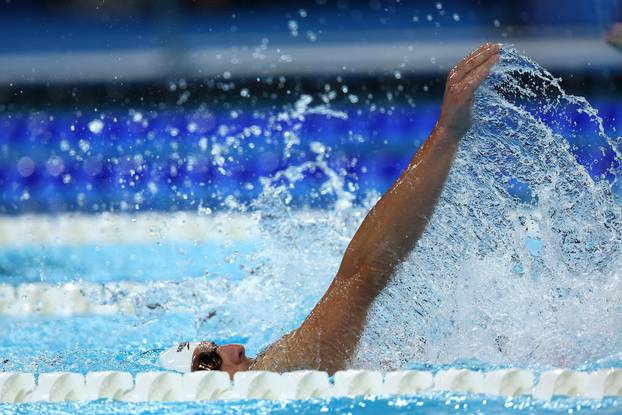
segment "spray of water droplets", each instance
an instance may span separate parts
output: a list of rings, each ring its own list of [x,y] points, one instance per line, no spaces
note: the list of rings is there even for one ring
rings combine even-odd
[[[373,356],[393,368],[417,360],[445,363],[464,358],[474,358],[488,362],[527,365],[537,363],[566,366],[578,365],[587,360],[614,357],[622,345],[622,284],[619,274],[622,220],[621,208],[614,203],[609,182],[605,177],[595,181],[578,161],[564,137],[558,133],[561,123],[574,122],[579,117],[586,117],[585,127],[577,134],[589,134],[603,157],[610,151],[613,155],[610,170],[612,178],[618,169],[619,154],[615,142],[606,136],[596,110],[583,98],[566,94],[552,75],[533,62],[511,50],[503,50],[501,60],[476,96],[473,127],[462,142],[439,204],[428,228],[401,270],[377,300],[368,318],[368,328],[360,345],[355,365],[368,366]]]
[[[583,98],[565,94],[556,78],[533,62],[510,49],[503,49],[499,63],[476,94],[472,128],[462,141],[436,212],[418,245],[371,308],[367,325],[352,366],[397,368],[416,361],[443,363],[471,357],[486,362],[525,365],[538,364],[570,366],[600,359],[618,359],[622,341],[622,283],[620,279],[622,214],[610,191],[620,173],[617,141],[606,135],[596,110]],[[291,166],[262,182],[263,192],[250,206],[232,208],[252,211],[259,219],[258,249],[242,258],[248,276],[239,282],[220,279],[193,280],[156,288],[165,306],[194,306],[198,332],[205,337],[242,336],[253,353],[301,323],[332,280],[349,240],[378,195],[370,195],[362,205],[355,204],[342,175],[330,168],[325,158],[325,148],[318,142],[305,149],[315,153],[314,160]],[[301,148],[300,123],[308,113],[345,117],[323,106],[312,108],[310,98],[304,96],[290,112],[276,115],[273,121],[289,134],[283,134],[284,158],[289,159]],[[333,209],[301,211],[290,203],[298,182],[311,170],[320,171],[326,179],[316,194],[333,196]],[[561,133],[563,123],[571,123],[573,134],[588,136],[595,149],[594,160],[580,160]],[[608,174],[596,180],[590,176],[590,166],[609,158]]]

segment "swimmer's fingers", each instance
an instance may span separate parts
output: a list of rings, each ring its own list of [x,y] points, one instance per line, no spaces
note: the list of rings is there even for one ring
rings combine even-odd
[[[437,123],[438,130],[444,132],[445,136],[459,139],[469,130],[471,122],[471,109],[473,101],[473,92],[486,77],[499,56],[499,45],[486,44],[475,51],[461,62],[450,72],[446,86],[441,114]]]
[[[456,64],[449,73],[448,79],[456,82],[467,73],[468,73],[468,67],[465,66],[469,65],[476,58],[484,52],[491,47],[492,43],[485,43],[480,46],[476,49],[472,51],[465,57]]]
[[[483,81],[489,74],[492,67],[498,62],[499,58],[499,54],[494,54],[489,56],[487,60],[471,71],[460,83],[458,88],[462,93],[466,95],[470,98],[475,90]]]
[[[474,51],[459,63],[451,70],[448,78],[450,82],[455,83],[462,81],[469,73],[489,59],[493,55],[498,54],[499,50],[499,45],[497,44],[486,43]]]

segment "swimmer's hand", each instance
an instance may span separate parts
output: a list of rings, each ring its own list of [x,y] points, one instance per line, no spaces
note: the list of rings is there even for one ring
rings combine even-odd
[[[471,125],[471,110],[474,99],[474,92],[481,83],[488,75],[493,65],[498,61],[500,46],[496,44],[486,43],[474,51],[456,65],[449,73],[446,83],[441,113],[436,125],[435,129],[455,139],[459,139],[467,132]]]
[[[616,23],[612,28],[606,35],[605,39],[610,45],[614,47],[620,51],[622,51],[622,23]]]

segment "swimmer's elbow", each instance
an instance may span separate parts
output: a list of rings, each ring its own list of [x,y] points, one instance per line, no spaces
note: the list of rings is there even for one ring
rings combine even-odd
[[[387,263],[380,263],[376,261],[362,259],[354,263],[340,268],[335,280],[338,283],[342,283],[342,287],[347,287],[351,291],[358,291],[357,296],[362,292],[367,293],[374,297],[384,288],[391,277],[393,273],[394,267]]]

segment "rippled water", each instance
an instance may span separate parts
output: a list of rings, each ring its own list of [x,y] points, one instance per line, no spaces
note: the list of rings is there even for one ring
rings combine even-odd
[[[620,173],[615,138],[607,137],[597,112],[584,98],[565,94],[557,79],[535,63],[509,49],[504,49],[499,63],[476,95],[473,127],[463,139],[436,212],[413,253],[374,304],[353,366],[396,368],[418,361],[448,363],[462,358],[494,364],[569,366],[619,364],[622,344],[622,285],[619,274],[622,214],[611,193],[611,184]],[[288,111],[274,115],[271,122],[285,128],[281,150],[286,160],[295,160],[306,150],[316,155],[314,160],[291,166],[262,182],[264,192],[249,206],[228,200],[231,213],[244,212],[258,216],[260,232],[253,249],[236,251],[227,262],[242,266],[246,277],[237,281],[225,277],[183,280],[164,287],[160,285],[137,300],[140,305],[158,302],[164,306],[158,310],[144,309],[144,318],[152,319],[168,308],[187,307],[195,315],[195,326],[188,330],[188,341],[197,336],[212,338],[241,337],[253,353],[300,323],[331,282],[349,240],[378,195],[371,194],[362,206],[356,203],[341,172],[330,169],[326,158],[328,151],[320,141],[304,146],[298,136],[303,117],[318,113],[328,117],[348,117],[323,105],[314,106],[310,97],[304,96]],[[299,183],[319,174],[323,179],[307,197],[309,205],[319,198],[334,200],[331,209],[317,210],[291,207]],[[595,149],[592,160],[577,160],[561,131],[569,128],[563,123],[573,125],[572,134],[588,136]],[[590,165],[613,159],[607,175],[595,180],[590,175]],[[233,154],[240,145],[233,139],[221,154]],[[225,157],[220,166],[225,172],[229,166]]]
[[[340,398],[336,399],[315,399],[304,401],[265,401],[249,400],[226,403],[218,402],[146,403],[126,403],[103,400],[90,402],[45,404],[0,405],[0,413],[5,414],[53,413],[58,414],[70,413],[109,414],[177,414],[181,412],[188,414],[312,414],[323,413],[332,414],[355,413],[396,415],[418,413],[443,414],[504,414],[508,413],[543,414],[554,413],[615,414],[620,412],[620,400],[608,399],[597,402],[587,400],[567,399],[557,399],[552,402],[534,401],[528,398],[518,398],[510,400],[482,398],[478,396],[457,396],[449,394],[430,394],[421,396]]]

